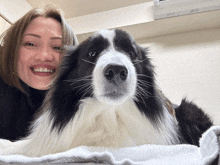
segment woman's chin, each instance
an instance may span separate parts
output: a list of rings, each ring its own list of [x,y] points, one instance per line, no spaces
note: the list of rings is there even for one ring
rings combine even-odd
[[[36,83],[32,84],[28,84],[29,86],[35,89],[40,90],[48,90],[50,87],[50,82],[48,83],[44,83],[34,84]]]

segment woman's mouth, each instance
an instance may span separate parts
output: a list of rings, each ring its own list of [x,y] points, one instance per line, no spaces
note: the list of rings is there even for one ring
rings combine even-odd
[[[33,74],[37,75],[38,76],[50,76],[56,72],[56,67],[48,65],[38,65],[30,67],[31,70]]]
[[[33,68],[34,73],[35,72],[48,73],[54,73],[55,71],[55,69],[41,68],[34,68],[36,69]]]

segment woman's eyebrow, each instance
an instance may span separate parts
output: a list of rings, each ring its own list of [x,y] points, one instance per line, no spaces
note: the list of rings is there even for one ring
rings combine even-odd
[[[54,39],[52,40],[57,39],[61,39],[62,41],[62,37],[52,37],[49,39]]]
[[[36,38],[41,38],[41,36],[35,34],[29,33],[27,35],[26,33],[23,37],[31,35],[30,36],[38,37]]]
[[[25,34],[24,37],[27,36],[31,36],[39,38],[41,38],[41,36],[36,34],[28,33],[29,34]],[[57,39],[61,39],[62,41],[62,37],[61,36],[59,37],[51,37],[49,38],[53,40]]]

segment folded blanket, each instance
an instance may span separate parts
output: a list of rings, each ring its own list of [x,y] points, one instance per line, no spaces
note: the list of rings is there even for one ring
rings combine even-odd
[[[204,133],[200,141],[200,147],[195,146],[191,145],[174,145],[170,146],[154,145],[144,145],[135,147],[125,148],[116,148],[118,149],[107,148],[87,147],[83,146],[76,148],[70,150],[65,152],[56,154],[33,158],[26,157],[21,155],[12,155],[4,156],[0,155],[0,164],[28,164],[32,165],[65,164],[71,165],[82,164],[117,164],[119,165],[124,164],[128,165],[132,164],[139,164],[156,165],[160,164],[167,165],[205,165],[220,164],[219,158],[220,148],[220,144],[219,140],[220,134],[220,126],[213,126],[208,130]]]

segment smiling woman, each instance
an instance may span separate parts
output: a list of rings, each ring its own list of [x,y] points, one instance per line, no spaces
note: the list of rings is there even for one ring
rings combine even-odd
[[[0,59],[0,134],[0,138],[3,138],[11,140],[15,140],[20,138],[26,136],[30,124],[33,120],[37,109],[40,107],[51,82],[56,74],[58,66],[62,60],[63,54],[63,45],[76,45],[77,41],[76,37],[69,25],[65,21],[61,11],[51,6],[48,6],[43,9],[33,9],[16,22],[6,31],[1,35],[0,40],[2,45]]]
[[[62,30],[59,22],[52,18],[37,17],[30,23],[24,32],[21,45],[18,54],[18,61],[17,66],[18,76],[28,85],[34,88],[39,89],[48,89],[50,84],[52,75],[56,73],[59,62],[63,54],[61,50],[62,44]]]

